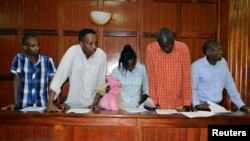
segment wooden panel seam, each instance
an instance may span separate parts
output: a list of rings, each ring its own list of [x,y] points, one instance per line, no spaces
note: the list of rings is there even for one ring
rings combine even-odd
[[[53,35],[57,36],[58,35],[58,31],[54,29],[24,29],[23,32],[23,34],[27,34],[38,35]]]
[[[18,29],[12,28],[0,28],[0,35],[18,35]]]

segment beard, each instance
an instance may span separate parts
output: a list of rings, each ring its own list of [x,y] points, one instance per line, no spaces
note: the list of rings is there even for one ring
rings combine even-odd
[[[170,49],[165,49],[164,52],[167,53],[171,53],[172,52],[172,48]]]
[[[168,54],[171,53],[173,48],[161,48],[162,51]]]
[[[39,56],[39,52],[37,53],[28,53],[28,55],[34,57],[38,57]]]
[[[94,49],[90,50],[89,55],[90,53],[90,57],[92,55],[96,52],[97,48],[92,48]]]
[[[221,61],[222,60],[222,56],[221,56],[217,58],[217,61]]]

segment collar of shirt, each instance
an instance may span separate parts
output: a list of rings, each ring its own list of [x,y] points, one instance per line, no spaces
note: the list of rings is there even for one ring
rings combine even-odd
[[[123,67],[122,69],[118,69],[123,75],[127,74],[131,74],[135,73],[138,68],[138,64],[136,64],[134,68],[131,72],[128,70],[126,71]]]
[[[223,59],[225,58],[222,58],[222,60],[218,61],[217,62],[215,65],[211,65],[208,61],[205,55],[202,59],[202,60],[201,64],[205,66],[215,67],[219,65],[221,62],[222,64]]]
[[[176,51],[176,45],[175,47],[176,42],[175,40],[173,48],[171,52],[172,53],[165,53],[161,48],[158,42],[156,42],[159,47],[158,50],[158,52],[166,55],[166,54],[169,55]]]
[[[78,47],[78,53],[82,55],[86,58],[86,57],[80,45]],[[90,58],[99,56],[97,54],[97,53],[99,50],[99,48],[96,48],[96,50],[94,54],[90,56]]]
[[[37,62],[34,64],[35,66],[38,65],[41,61],[41,55],[39,53],[38,58]],[[25,58],[29,61],[27,62],[31,62],[32,63],[30,59],[29,60],[29,55],[25,53]]]

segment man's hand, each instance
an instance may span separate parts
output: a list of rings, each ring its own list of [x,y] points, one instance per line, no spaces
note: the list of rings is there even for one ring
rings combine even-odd
[[[154,108],[158,109],[161,109],[160,105],[158,104],[154,105],[157,107]]]
[[[183,107],[182,107],[184,111],[193,111],[193,107],[190,105],[183,105]]]
[[[58,105],[58,106],[60,110],[68,110],[70,108],[67,104],[63,103],[61,104]]]
[[[102,97],[101,93],[97,92],[95,96],[94,100],[91,106],[93,107],[90,107],[91,109],[95,107],[98,107],[99,103],[99,102]]]
[[[250,107],[248,106],[242,106],[240,109],[240,111],[245,112],[250,112]]]
[[[17,105],[15,104],[12,104],[5,106],[0,109],[2,110],[13,110],[17,109]]]
[[[48,102],[48,105],[46,109],[47,112],[60,112],[63,110],[59,109],[54,103],[49,104]]]
[[[201,105],[197,105],[194,107],[198,110],[206,111],[210,111],[209,104],[199,104]]]
[[[54,98],[56,93],[52,90],[50,88],[49,93],[48,104],[46,110],[48,112],[60,112],[63,111],[59,109],[54,103]]]
[[[85,108],[91,109],[95,111],[99,111],[101,108],[97,105],[90,105]]]

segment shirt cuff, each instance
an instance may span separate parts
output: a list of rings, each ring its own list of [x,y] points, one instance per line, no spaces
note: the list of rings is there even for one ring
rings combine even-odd
[[[57,94],[54,96],[54,101],[60,93],[61,91],[60,87],[56,86],[55,84],[51,83],[50,88],[52,90]]]
[[[16,75],[18,75],[18,72],[13,70],[11,70],[10,73]]]
[[[192,104],[195,108],[196,105],[200,105],[200,102],[196,100],[192,102]]]

